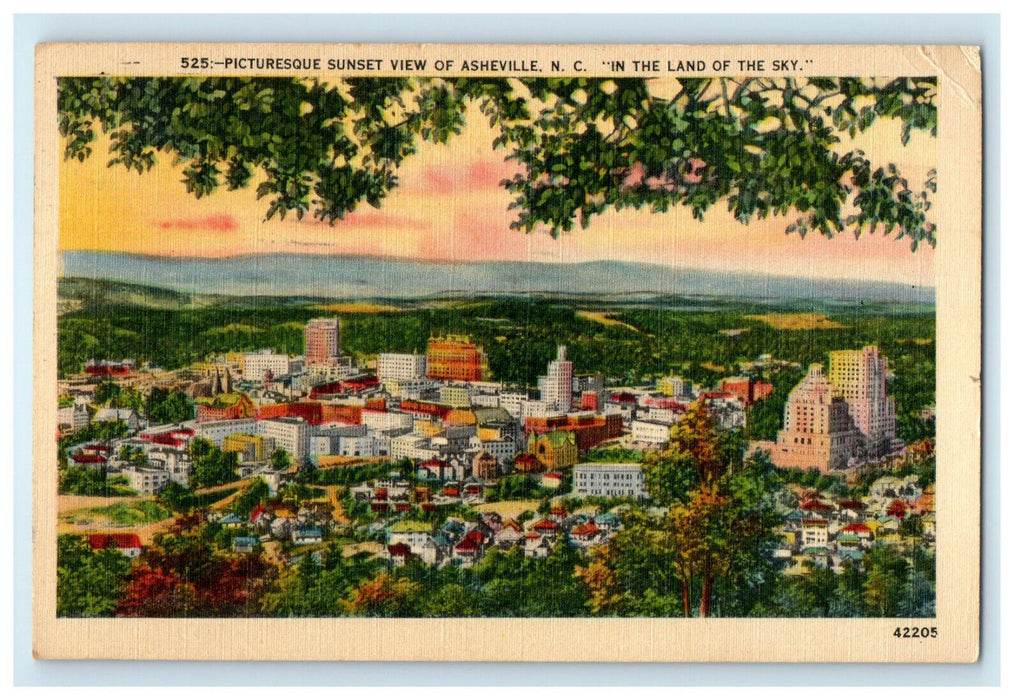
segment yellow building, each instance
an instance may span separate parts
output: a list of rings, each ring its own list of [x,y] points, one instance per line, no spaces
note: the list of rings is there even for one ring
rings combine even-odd
[[[223,452],[238,452],[241,456],[241,461],[260,461],[269,459],[275,448],[275,442],[272,438],[240,433],[235,433],[224,439]]]
[[[414,434],[426,437],[435,437],[444,431],[444,425],[431,419],[419,419],[414,422]]]
[[[237,352],[229,352],[224,355],[225,362],[229,365],[236,369],[239,375],[243,375],[245,368],[245,353]]]
[[[444,338],[430,338],[427,349],[427,377],[434,380],[455,381],[482,381],[488,378],[488,359],[483,351],[465,336],[448,336]]]
[[[464,387],[452,386],[443,386],[440,390],[440,403],[444,405],[456,408],[466,408],[470,407],[470,401],[468,389]]]
[[[501,440],[502,438],[500,430],[496,428],[488,428],[480,427],[477,432],[479,440],[482,442],[492,442]]]
[[[448,426],[470,426],[476,424],[476,418],[474,413],[469,410],[454,409],[449,412],[443,422]]]
[[[857,427],[864,437],[864,445],[870,457],[888,454],[896,437],[896,414],[894,400],[887,396],[888,362],[876,346],[867,346],[860,350],[832,351],[829,356],[829,371],[828,380],[835,396],[844,400]]]

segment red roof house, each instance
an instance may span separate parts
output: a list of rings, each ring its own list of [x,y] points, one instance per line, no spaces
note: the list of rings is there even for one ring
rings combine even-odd
[[[94,551],[107,549],[112,547],[129,557],[133,558],[137,556],[141,553],[142,546],[140,538],[137,534],[129,533],[119,533],[117,534],[93,534],[88,536],[89,546]]]
[[[533,526],[533,530],[543,533],[554,533],[557,531],[558,527],[556,523],[548,519],[544,519]]]

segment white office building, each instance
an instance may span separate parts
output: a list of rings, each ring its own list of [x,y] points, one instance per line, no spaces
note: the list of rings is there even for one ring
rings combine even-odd
[[[522,418],[522,405],[528,401],[528,394],[524,392],[510,391],[501,391],[498,398],[498,407],[505,409],[513,418],[520,421]]]
[[[381,383],[393,380],[399,381],[404,380],[425,379],[427,369],[427,360],[426,355],[406,353],[381,353],[378,358],[377,367],[377,375]]]
[[[572,474],[573,482],[573,495],[579,497],[591,496],[648,498],[648,493],[645,488],[644,475],[641,465],[636,463],[582,463],[574,466]]]
[[[275,353],[268,349],[255,353],[247,353],[243,356],[244,362],[243,380],[258,382],[264,381],[268,372],[273,379],[291,375],[291,362],[288,354]]]
[[[258,422],[253,418],[243,418],[245,419],[212,421],[197,423],[195,427],[195,437],[206,439],[211,442],[218,448],[222,449],[224,441],[229,436],[237,433],[248,434],[259,434],[256,427]]]
[[[409,431],[413,429],[414,423],[414,416],[410,414],[393,411],[382,411],[363,409],[361,413],[361,423],[370,429],[378,431],[399,429]]]
[[[140,493],[150,495],[158,493],[171,481],[171,472],[163,469],[135,466],[124,468],[122,475],[126,477],[132,489]]]
[[[631,425],[632,440],[636,443],[644,445],[663,447],[669,442],[670,431],[674,423],[665,421],[641,420],[634,420]]]
[[[549,363],[547,374],[539,378],[540,400],[553,405],[555,411],[559,413],[566,413],[570,411],[572,406],[573,376],[573,362],[567,361],[567,351],[566,346],[558,346],[557,359]]]
[[[310,426],[304,419],[293,417],[283,417],[258,421],[258,434],[273,438],[276,446],[289,454],[297,465],[304,465],[308,457],[310,439]]]
[[[484,451],[490,454],[502,463],[512,460],[517,453],[517,446],[515,440],[508,438],[496,440],[487,440],[483,441],[476,436],[471,438],[469,442],[469,450],[479,452]]]

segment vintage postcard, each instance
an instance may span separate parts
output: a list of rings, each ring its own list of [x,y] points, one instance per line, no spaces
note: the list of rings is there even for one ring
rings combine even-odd
[[[971,662],[979,656],[982,147],[979,49],[959,46],[679,46],[126,44],[45,44],[37,47],[34,371],[34,649],[43,658],[570,661]]]

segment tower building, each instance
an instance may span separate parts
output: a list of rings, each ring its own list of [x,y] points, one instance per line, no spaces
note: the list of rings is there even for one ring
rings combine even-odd
[[[887,381],[888,363],[876,346],[868,346],[860,350],[843,350],[830,352],[829,382],[835,395],[847,403],[854,422],[864,438],[864,449],[869,457],[880,457],[889,453],[896,438],[896,417],[894,399],[887,396]]]
[[[822,473],[846,468],[849,460],[860,450],[861,435],[854,422],[847,403],[831,388],[821,364],[812,364],[805,378],[792,390],[786,405],[784,427],[778,435],[776,446],[772,451],[773,463],[782,468],[817,469]]]
[[[573,373],[573,363],[567,360],[567,351],[566,346],[558,346],[556,360],[549,362],[547,374],[539,378],[540,397],[542,401],[553,406],[558,413],[568,413],[572,407]]]
[[[339,361],[341,350],[341,331],[339,319],[335,318],[319,318],[310,320],[307,324],[305,330],[305,363],[309,366],[335,365]]]

